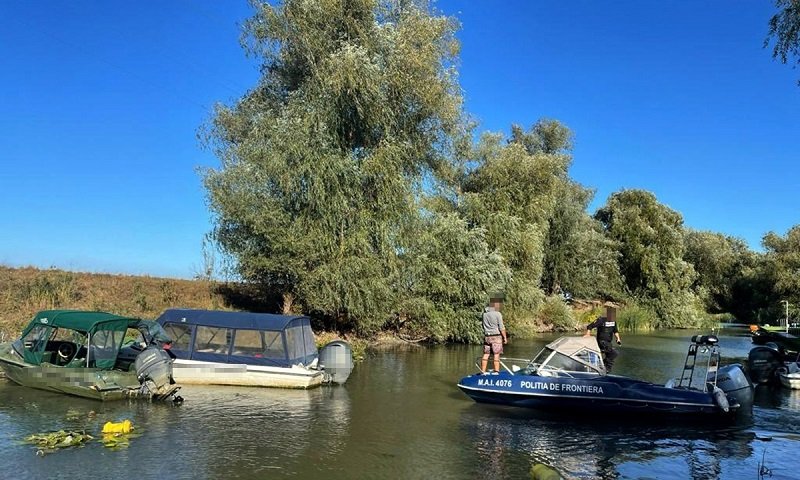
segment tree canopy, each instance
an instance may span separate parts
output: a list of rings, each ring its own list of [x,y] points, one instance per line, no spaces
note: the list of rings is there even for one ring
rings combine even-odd
[[[779,59],[782,63],[786,64],[793,58],[800,65],[800,1],[796,0],[775,0],[775,4],[778,9],[777,13],[773,15],[769,21],[769,30],[767,38],[764,43],[765,47],[769,45],[774,39],[773,58]],[[800,85],[800,79],[797,84]]]
[[[282,5],[258,4],[255,16],[244,24],[243,41],[249,53],[261,59],[263,73],[258,85],[232,106],[218,106],[210,128],[210,140],[222,162],[221,168],[205,172],[210,207],[217,217],[215,236],[222,248],[236,258],[242,278],[269,285],[283,295],[285,311],[297,308],[334,318],[343,326],[371,332],[384,324],[409,295],[402,289],[417,262],[409,256],[427,254],[432,246],[419,246],[420,229],[442,228],[453,238],[452,228],[461,228],[466,241],[483,236],[450,219],[424,219],[420,202],[426,186],[451,173],[451,161],[466,130],[454,63],[459,50],[453,19],[430,14],[426,3],[367,0],[287,0]],[[458,282],[482,284],[480,279],[458,277]],[[481,244],[477,248],[489,262],[490,252]],[[493,276],[502,279],[502,268]]]
[[[626,293],[651,306],[658,315],[659,323],[664,326],[689,326],[697,322],[696,299],[690,289],[696,276],[693,266],[684,260],[683,219],[679,213],[658,202],[652,193],[641,190],[624,190],[611,195],[607,204],[594,215],[604,226],[608,235],[619,243],[619,265]]]

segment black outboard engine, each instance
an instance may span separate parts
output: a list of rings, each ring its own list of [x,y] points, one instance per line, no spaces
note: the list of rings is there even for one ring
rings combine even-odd
[[[175,394],[180,387],[175,384],[172,373],[172,359],[167,352],[162,349],[155,346],[150,346],[141,352],[136,358],[134,366],[138,379],[141,385],[139,394],[158,400],[163,400]]]
[[[717,335],[695,335],[691,337],[691,342],[695,343],[699,345],[706,345],[710,346],[717,345],[719,341]]]
[[[778,379],[777,374],[778,369],[784,366],[783,358],[783,354],[777,344],[770,342],[762,346],[758,346],[751,349],[748,356],[748,367],[751,378],[754,383],[761,384],[772,383]]]
[[[336,340],[327,344],[320,349],[318,362],[319,368],[324,370],[325,376],[325,381],[337,384],[342,384],[346,382],[353,368],[352,348],[347,342],[340,340]]]

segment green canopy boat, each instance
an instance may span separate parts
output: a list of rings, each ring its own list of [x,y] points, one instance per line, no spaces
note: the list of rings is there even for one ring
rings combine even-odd
[[[114,400],[128,398],[169,399],[182,400],[174,395],[180,387],[172,379],[172,358],[161,346],[170,340],[158,323],[139,319],[122,317],[108,313],[70,310],[50,310],[39,312],[25,329],[18,340],[0,344],[0,366],[10,380],[24,386],[100,400]]]

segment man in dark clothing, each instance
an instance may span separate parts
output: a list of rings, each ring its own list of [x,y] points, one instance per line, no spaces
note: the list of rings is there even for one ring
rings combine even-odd
[[[599,348],[603,355],[607,372],[610,372],[618,353],[612,346],[612,341],[615,336],[617,345],[621,345],[621,342],[616,323],[616,310],[613,306],[608,306],[606,312],[606,317],[599,317],[593,322],[586,326],[586,331],[584,336],[591,336],[590,329],[597,328],[597,340]]]

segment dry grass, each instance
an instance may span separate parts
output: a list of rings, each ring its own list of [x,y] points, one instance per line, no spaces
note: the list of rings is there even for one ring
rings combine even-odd
[[[69,272],[57,269],[15,268],[0,266],[0,336],[11,337],[17,336],[34,315],[41,310],[56,308],[105,311],[121,315],[153,319],[165,309],[177,307],[211,309],[231,309],[229,303],[217,284],[212,282],[137,276]]]

